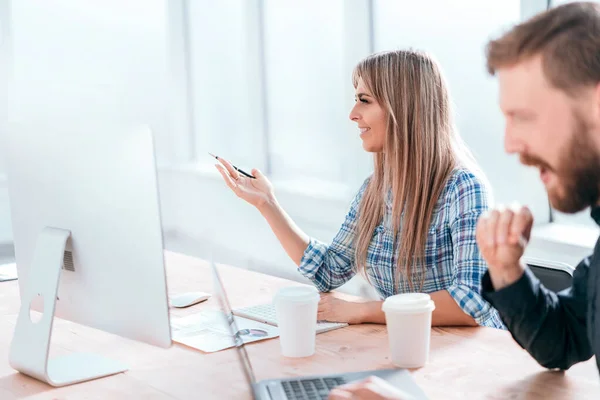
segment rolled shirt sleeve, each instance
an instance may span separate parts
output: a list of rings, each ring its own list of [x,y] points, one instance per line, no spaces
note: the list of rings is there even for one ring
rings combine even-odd
[[[308,246],[305,250],[300,264],[298,270],[306,277],[311,280],[320,291],[324,292],[332,290],[342,285],[352,278],[356,273],[354,258],[355,256],[355,247],[356,231],[360,201],[368,184],[369,178],[364,182],[351,204],[348,212],[340,229],[334,238],[331,244],[328,245],[313,238],[310,238]]]
[[[464,312],[471,316],[479,325],[505,329],[504,325],[498,313],[481,295],[481,284],[482,278],[487,270],[487,265],[480,252],[476,240],[476,226],[479,216],[488,209],[488,199],[482,183],[471,174],[464,173],[459,176],[453,191],[452,219],[450,227],[453,246],[454,268],[452,282],[447,290]]]

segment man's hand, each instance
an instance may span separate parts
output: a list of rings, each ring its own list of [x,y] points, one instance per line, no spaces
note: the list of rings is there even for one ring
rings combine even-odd
[[[337,387],[330,392],[328,399],[331,400],[346,400],[350,399],[355,400],[412,400],[414,397],[404,392],[378,377],[372,376],[358,383],[353,383]]]
[[[476,232],[477,242],[481,252],[488,265],[491,280],[495,290],[499,290],[517,281],[522,275],[525,267],[520,263],[520,259],[523,255],[526,245],[529,240],[533,223],[533,217],[528,207],[514,206],[509,209],[499,208],[488,212],[479,219]]]

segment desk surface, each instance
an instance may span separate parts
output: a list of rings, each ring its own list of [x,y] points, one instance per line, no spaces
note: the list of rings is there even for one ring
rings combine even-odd
[[[51,356],[76,351],[91,351],[126,362],[131,368],[126,373],[67,387],[55,389],[14,371],[8,364],[8,354],[19,305],[17,281],[0,283],[0,399],[138,399],[250,399],[234,349],[207,354],[176,344],[169,349],[157,348],[61,320],[55,321]],[[436,328],[432,331],[430,361],[426,367],[412,371],[414,378],[432,399],[596,399],[600,397],[600,382],[594,361],[578,364],[565,373],[546,371],[513,341],[509,333],[489,328]],[[286,359],[280,355],[278,339],[273,339],[250,344],[247,348],[258,379],[365,370],[391,367],[385,326],[359,325],[317,335],[317,350],[314,356],[304,359]],[[222,265],[220,271],[233,307],[269,302],[278,288],[297,284],[286,280]],[[209,267],[205,262],[194,258],[166,252],[169,291],[175,293],[195,290],[212,291]],[[211,300],[186,309],[172,309],[172,316],[183,316],[216,306],[217,300]]]

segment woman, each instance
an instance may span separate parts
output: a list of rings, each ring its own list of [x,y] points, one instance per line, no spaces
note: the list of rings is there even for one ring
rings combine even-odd
[[[331,244],[327,245],[307,236],[290,218],[277,202],[271,183],[259,170],[252,170],[256,180],[242,176],[225,160],[216,165],[228,186],[240,197],[256,207],[263,215],[288,254],[299,267],[299,271],[314,282],[320,291],[327,292],[340,286],[359,272],[375,287],[383,299],[394,294],[418,291],[429,293],[436,304],[431,325],[478,325],[503,327],[497,313],[480,295],[480,282],[486,266],[476,245],[475,232],[477,219],[488,207],[488,195],[483,176],[455,129],[452,120],[450,99],[446,84],[435,61],[425,53],[413,51],[392,51],[372,55],[361,61],[353,72],[356,103],[350,114],[350,119],[358,124],[363,148],[374,155],[374,172],[363,184],[351,205],[342,227]],[[381,309],[382,301],[356,303],[343,300],[335,296],[323,296],[319,306],[319,320],[355,323],[385,323],[385,316]]]

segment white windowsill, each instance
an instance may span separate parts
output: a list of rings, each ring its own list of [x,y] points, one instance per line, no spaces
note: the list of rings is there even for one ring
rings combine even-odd
[[[600,228],[566,224],[562,223],[549,223],[533,227],[532,236],[536,239],[542,240],[585,249],[593,249],[600,233]]]
[[[598,228],[571,224],[560,223],[547,223],[534,226],[529,244],[524,255],[531,257],[569,264],[574,268],[584,258],[590,255],[593,251],[597,239],[600,232]]]
[[[273,184],[279,197],[288,209],[293,214],[307,221],[318,222],[326,226],[340,224],[339,216],[330,216],[331,209],[346,210],[353,196],[358,189],[338,182],[329,182],[317,179],[307,179],[305,180],[273,180]],[[542,257],[546,254],[551,257],[559,257],[560,261],[572,263],[579,260],[579,256],[584,253],[591,253],[600,234],[600,228],[554,222],[534,225],[530,245],[533,255]],[[213,165],[192,164],[164,165],[159,167],[160,173],[170,173],[191,175],[200,179],[207,179],[219,181],[223,179]],[[571,253],[577,255],[572,258]]]

